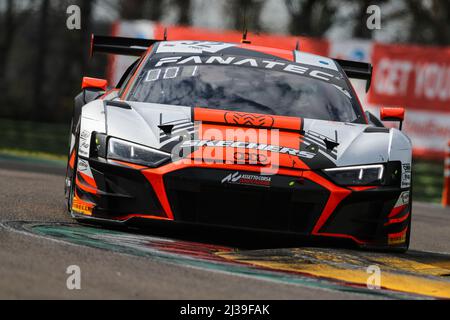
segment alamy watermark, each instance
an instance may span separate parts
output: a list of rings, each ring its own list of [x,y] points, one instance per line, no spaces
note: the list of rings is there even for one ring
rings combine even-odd
[[[380,30],[381,28],[382,21],[381,20],[381,8],[377,5],[371,5],[367,8],[366,12],[369,16],[366,24],[368,29],[371,30]]]
[[[67,15],[66,25],[69,30],[80,30],[81,28],[81,10],[79,6],[75,5],[70,5],[67,9],[66,11]]]
[[[72,265],[67,268],[66,272],[69,276],[66,281],[66,285],[68,290],[81,290],[81,268],[76,265]]]
[[[371,265],[366,269],[366,273],[370,275],[367,280],[367,288],[370,290],[380,290],[381,288],[381,271],[380,267],[375,265]]]

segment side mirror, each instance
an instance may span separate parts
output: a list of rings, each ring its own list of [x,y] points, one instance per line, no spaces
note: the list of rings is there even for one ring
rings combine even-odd
[[[84,77],[82,81],[82,88],[83,90],[88,88],[101,90],[102,91],[106,91],[108,83],[107,80],[94,78],[86,77]]]
[[[398,129],[402,130],[403,124],[403,122],[405,118],[405,109],[403,108],[382,108],[381,111],[380,117],[382,121],[391,121],[400,122],[400,128]]]

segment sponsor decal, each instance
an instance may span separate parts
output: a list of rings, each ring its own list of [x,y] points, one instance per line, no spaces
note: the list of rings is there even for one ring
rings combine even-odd
[[[408,205],[410,200],[410,193],[411,192],[407,191],[401,194],[395,207],[396,208],[401,206]]]
[[[411,185],[411,164],[403,164],[402,176],[401,181],[401,188],[409,188]]]
[[[406,243],[406,237],[408,229],[407,227],[405,230],[400,233],[396,234],[389,234],[388,239],[388,244],[391,245],[398,245]]]
[[[240,172],[236,172],[230,174],[223,179],[221,183],[224,184],[229,184],[248,185],[253,186],[270,187],[272,180],[271,176],[266,176],[246,174],[241,174]]]
[[[303,64],[253,58],[233,56],[224,56],[220,55],[216,56],[210,56],[194,55],[192,56],[173,56],[156,59],[152,62],[155,68],[160,68],[169,65],[185,66],[188,65],[228,65],[248,67],[287,72],[293,74],[308,76],[312,78],[336,84],[340,87],[346,87],[343,83],[345,78],[339,72],[332,70],[328,70],[325,72],[320,68],[315,69],[310,65]]]
[[[89,166],[87,162],[83,160],[80,160],[78,163],[78,170],[82,172],[84,172],[88,170],[89,168]]]
[[[81,132],[80,136],[80,140],[85,140],[89,139],[90,135],[90,132],[86,130],[85,130]]]
[[[264,127],[273,127],[275,120],[272,116],[263,115],[259,115],[244,113],[231,112],[227,112],[225,115],[225,120],[227,124],[233,124],[249,126]]]
[[[255,150],[271,152],[281,154],[287,154],[292,156],[296,156],[300,158],[312,159],[317,155],[311,152],[303,151],[296,149],[264,144],[243,142],[229,141],[223,141],[201,140],[189,140],[191,141],[186,141],[180,146],[183,148],[204,147],[227,148],[231,148],[251,150]]]
[[[234,157],[235,163],[240,164],[249,164],[264,165],[268,165],[271,163],[270,162],[267,155],[255,153],[235,152],[237,153],[234,153]]]
[[[337,149],[340,145],[338,138],[338,133],[339,132],[335,131],[335,137],[333,138],[328,137],[316,132],[308,130],[303,138],[307,145],[313,149],[311,150],[307,150],[315,153],[320,152],[326,157],[333,162],[337,161],[338,153]]]
[[[163,42],[158,45],[157,53],[194,53],[198,54],[205,53],[216,53],[225,49],[236,46],[235,44],[215,42],[203,41],[175,41],[171,42]]]
[[[317,67],[324,68],[336,71],[338,71],[336,64],[332,59],[324,57],[318,56],[303,51],[297,51],[296,49],[295,54],[295,61],[299,63],[305,64]]]
[[[88,206],[77,199],[75,198],[73,201],[72,210],[75,212],[90,216],[92,215],[93,209],[93,208]]]
[[[90,148],[90,141],[89,141],[91,133],[89,131],[85,130],[83,130],[80,134],[80,141],[79,154],[86,157],[89,156],[89,152],[88,152]]]

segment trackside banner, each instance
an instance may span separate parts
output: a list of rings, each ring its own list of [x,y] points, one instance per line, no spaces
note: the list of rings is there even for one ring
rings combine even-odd
[[[407,109],[406,120],[404,130],[413,142],[415,156],[425,158],[442,159],[450,136],[450,48],[379,44],[368,41],[355,40],[345,41],[331,41],[320,39],[276,35],[258,34],[260,35],[249,34],[248,38],[253,44],[290,50],[294,50],[299,40],[299,47],[301,51],[337,58],[359,61],[370,62],[374,65],[374,72],[371,90],[366,95],[363,82],[354,82],[355,88],[365,108],[378,116],[380,107],[401,106]],[[168,31],[168,40],[201,40],[231,42],[239,42],[243,35],[239,32],[176,26],[169,26]],[[164,34],[164,26],[150,21],[121,21],[114,24],[112,35],[119,36],[162,39]],[[135,59],[128,57],[112,57],[109,64],[109,79],[112,84],[117,83],[125,70]]]
[[[364,83],[355,81],[354,85],[364,107],[376,115],[379,115],[380,107],[401,106],[407,109],[406,121],[404,127],[404,132],[412,139],[415,157],[434,159],[443,159],[446,143],[450,138],[450,48],[440,48],[397,45],[385,45],[358,40],[330,42],[330,56],[342,59],[371,62],[375,65],[371,90],[366,95]]]
[[[369,102],[373,104],[390,105],[402,105],[419,110],[450,111],[450,49],[438,48],[431,48],[412,46],[398,46],[375,44],[373,49],[372,62],[374,65],[374,80],[372,89],[369,95]]]

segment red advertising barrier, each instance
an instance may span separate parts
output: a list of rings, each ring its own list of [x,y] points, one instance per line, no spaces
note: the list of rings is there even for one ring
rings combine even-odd
[[[374,65],[374,71],[373,86],[368,98],[370,103],[381,105],[400,105],[422,110],[450,112],[450,48],[439,48],[412,46],[389,45],[375,44],[373,49],[372,62]]]

